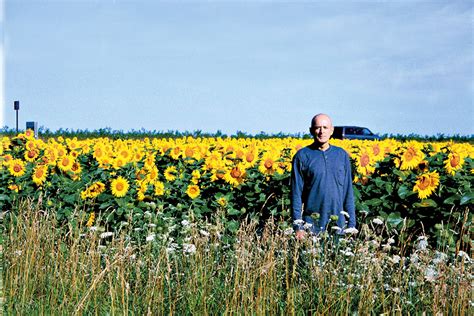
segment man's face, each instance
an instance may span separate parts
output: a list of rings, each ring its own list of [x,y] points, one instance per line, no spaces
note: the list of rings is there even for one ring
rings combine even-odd
[[[311,134],[312,134],[315,141],[321,144],[324,144],[328,142],[333,132],[334,128],[333,128],[331,120],[326,116],[318,116],[314,122],[313,121],[313,125],[310,129]]]

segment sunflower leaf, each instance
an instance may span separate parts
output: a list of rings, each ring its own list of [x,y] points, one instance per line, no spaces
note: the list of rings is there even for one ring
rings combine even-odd
[[[420,202],[416,203],[414,203],[415,208],[416,207],[422,207],[420,208],[429,207],[436,207],[437,205],[437,204],[434,200],[430,199],[425,199]]]
[[[460,205],[471,204],[472,204],[472,200],[474,200],[474,192],[469,192],[467,193],[461,197]]]
[[[415,192],[414,192],[407,187],[408,186],[402,185],[398,190],[397,192],[400,198],[404,199],[411,195],[415,194]]]

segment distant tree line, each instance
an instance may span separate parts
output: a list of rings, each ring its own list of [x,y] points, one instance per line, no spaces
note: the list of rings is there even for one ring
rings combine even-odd
[[[92,130],[84,129],[78,129],[76,130],[67,128],[65,129],[61,128],[55,131],[49,129],[42,126],[38,130],[38,135],[45,139],[59,136],[66,137],[76,137],[79,139],[105,137],[113,139],[138,139],[146,137],[151,138],[167,138],[196,137],[220,137],[269,139],[267,138],[285,138],[289,137],[307,139],[313,137],[309,134],[293,133],[267,133],[263,131],[256,134],[251,134],[246,132],[238,131],[233,134],[226,134],[219,130],[214,133],[204,132],[200,130],[190,131],[182,131],[170,130],[166,131],[158,130],[147,130],[143,128],[138,130],[132,129],[128,131],[120,130],[115,130],[109,127]],[[407,135],[401,134],[386,134],[380,135],[381,139],[385,139],[389,138],[404,141],[408,140],[427,141],[447,141],[451,140],[456,141],[474,143],[474,134],[468,135],[447,135],[440,133],[433,135],[421,135],[412,133]],[[16,136],[16,129],[5,126],[6,127],[0,128],[0,135],[5,136]],[[20,133],[26,130],[19,130]]]

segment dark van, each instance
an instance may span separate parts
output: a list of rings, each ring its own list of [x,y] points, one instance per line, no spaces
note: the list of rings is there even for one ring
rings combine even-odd
[[[368,128],[364,127],[354,126],[336,126],[335,125],[334,130],[332,137],[338,139],[350,139],[373,140],[377,140],[381,138],[377,135],[371,132]]]

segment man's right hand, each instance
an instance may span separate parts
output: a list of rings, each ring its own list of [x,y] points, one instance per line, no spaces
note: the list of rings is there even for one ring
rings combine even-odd
[[[305,235],[306,234],[304,230],[299,230],[295,232],[295,235],[297,240],[301,240],[304,239]]]

